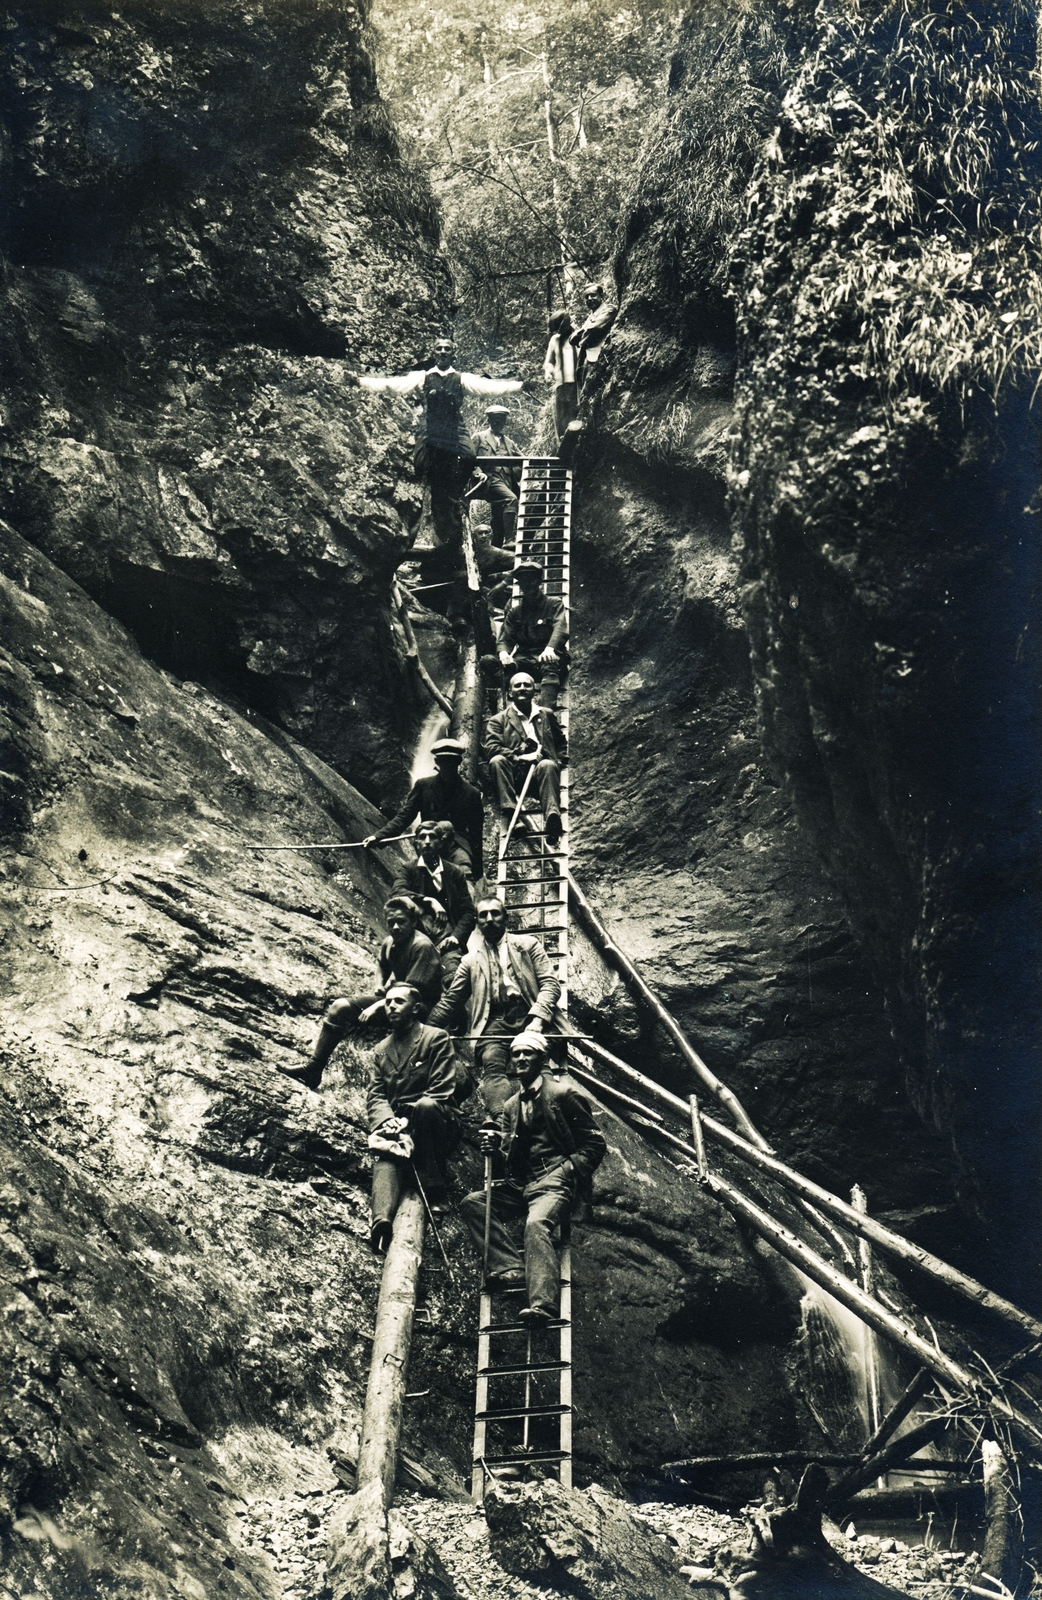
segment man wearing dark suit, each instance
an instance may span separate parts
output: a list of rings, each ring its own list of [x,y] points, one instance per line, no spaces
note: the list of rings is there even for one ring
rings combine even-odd
[[[416,1173],[432,1208],[443,1205],[446,1182],[446,1160],[460,1138],[459,1119],[452,1103],[457,1081],[453,1047],[443,1030],[419,1023],[416,1016],[417,992],[408,984],[391,984],[383,1000],[391,1032],[377,1045],[366,1096],[371,1147],[378,1156],[373,1170],[371,1244],[379,1254],[386,1250],[392,1233],[392,1222],[403,1192]]]
[[[454,1027],[466,1016],[466,1033],[476,1037],[475,1058],[482,1079],[479,1091],[491,1112],[498,1112],[509,1093],[506,1074],[511,1039],[520,1032],[538,1032],[561,1021],[557,1005],[561,990],[547,954],[535,935],[507,933],[505,907],[498,899],[482,899],[476,907],[479,937],[473,938],[446,992],[430,1015],[431,1026]]]
[[[435,775],[416,780],[400,812],[381,829],[363,840],[364,847],[380,848],[385,840],[403,833],[418,816],[425,821],[447,821],[453,825],[454,839],[447,857],[471,879],[483,876],[483,841],[484,811],[480,791],[460,776],[460,766],[467,747],[462,742],[452,739],[441,739],[430,747],[436,766]]]
[[[509,816],[516,806],[519,790],[529,769],[534,766],[532,786],[537,789],[543,814],[546,840],[553,847],[559,842],[562,831],[560,808],[560,764],[566,756],[566,740],[553,712],[543,707],[532,707],[536,683],[528,672],[516,672],[510,680],[509,690],[511,705],[487,721],[485,749],[496,786],[499,806],[504,816]]]
[[[454,831],[450,823],[425,821],[420,823],[415,835],[418,858],[416,862],[400,868],[392,886],[392,894],[405,894],[417,900],[437,900],[448,916],[449,928],[462,952],[476,923],[475,913],[465,874],[460,868],[444,857],[443,852],[452,848]]]
[[[388,935],[381,945],[377,958],[377,981],[375,992],[352,999],[336,998],[327,1008],[308,1064],[301,1068],[278,1068],[284,1075],[296,1079],[312,1090],[318,1090],[327,1063],[349,1027],[381,1017],[385,1010],[385,996],[394,984],[406,983],[414,990],[425,1014],[440,997],[442,986],[441,966],[435,946],[420,928],[422,908],[408,896],[394,895],[385,903],[384,910]]]
[[[499,661],[510,672],[526,671],[540,679],[539,703],[551,709],[556,705],[568,658],[568,622],[562,602],[547,595],[542,587],[542,571],[536,562],[525,560],[516,565],[513,574],[520,592],[519,598],[509,600],[504,610],[504,620],[499,642]]]
[[[577,1199],[606,1153],[606,1142],[594,1123],[590,1103],[572,1082],[555,1080],[547,1070],[547,1040],[539,1033],[522,1033],[512,1041],[509,1068],[512,1091],[497,1118],[498,1128],[481,1132],[481,1146],[489,1155],[501,1151],[507,1176],[493,1185],[489,1239],[488,1286],[496,1290],[527,1286],[528,1304],[519,1317],[533,1326],[556,1318],[559,1306],[559,1268],[552,1234],[554,1227],[569,1218]],[[467,1195],[460,1205],[461,1214],[478,1247],[483,1248],[486,1198],[482,1190]],[[511,1238],[505,1223],[524,1217],[524,1260]]]

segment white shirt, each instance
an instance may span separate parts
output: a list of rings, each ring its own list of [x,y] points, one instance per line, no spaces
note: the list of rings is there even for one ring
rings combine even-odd
[[[444,369],[439,368],[414,370],[402,376],[359,375],[360,386],[372,391],[390,391],[404,395],[412,393],[422,389],[429,370],[441,372],[445,375],[456,372],[454,368]],[[465,372],[459,374],[464,391],[472,395],[483,396],[498,396],[522,391],[523,385],[522,380],[493,379]]]
[[[521,996],[521,991],[514,977],[512,966],[509,960],[506,937],[504,936],[500,940],[496,948],[498,953],[502,982],[502,992],[506,997]]]

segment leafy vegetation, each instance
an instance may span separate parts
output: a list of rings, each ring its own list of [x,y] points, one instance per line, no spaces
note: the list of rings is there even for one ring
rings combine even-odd
[[[402,136],[430,172],[443,213],[445,245],[454,270],[462,310],[482,338],[514,344],[542,335],[547,292],[559,307],[590,274],[604,275],[616,246],[618,224],[654,103],[659,98],[675,23],[685,8],[681,0],[530,0],[481,13],[464,0],[432,4],[424,0],[381,0],[372,14],[379,40],[380,81]]]

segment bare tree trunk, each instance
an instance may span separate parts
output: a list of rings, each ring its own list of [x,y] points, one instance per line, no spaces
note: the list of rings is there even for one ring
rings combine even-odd
[[[1011,1463],[997,1441],[985,1439],[981,1444],[985,1498],[986,1531],[981,1556],[981,1572],[1002,1583],[1015,1593],[1022,1574],[1024,1550],[1023,1521],[1017,1495]]]

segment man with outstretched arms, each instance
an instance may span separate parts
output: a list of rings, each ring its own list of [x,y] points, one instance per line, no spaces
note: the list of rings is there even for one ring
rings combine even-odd
[[[544,819],[545,837],[552,848],[559,842],[563,830],[560,809],[560,764],[566,756],[566,740],[552,710],[532,705],[537,685],[529,672],[514,673],[509,682],[510,706],[487,721],[485,750],[496,786],[498,803],[504,820],[512,815],[529,769],[534,768],[529,790],[538,794]]]
[[[483,876],[483,843],[484,811],[480,791],[461,776],[460,766],[467,747],[458,740],[446,738],[435,742],[430,749],[437,769],[433,775],[415,781],[401,810],[381,829],[365,838],[363,845],[367,848],[380,848],[387,839],[401,835],[418,816],[424,821],[447,821],[452,825],[454,836],[450,848],[443,851],[443,856],[461,868],[467,877],[473,879]]]
[[[458,546],[461,538],[462,514],[461,493],[475,466],[474,448],[463,418],[464,394],[492,397],[521,391],[526,386],[522,380],[489,378],[476,374],[458,371],[453,367],[454,344],[448,337],[435,341],[433,368],[417,369],[401,376],[357,375],[359,386],[370,391],[390,391],[405,396],[414,395],[424,403],[423,435],[416,449],[416,476],[429,484],[431,492],[431,513],[436,534],[443,543]]]
[[[503,1106],[509,1090],[506,1074],[511,1039],[521,1031],[540,1032],[560,1021],[557,1006],[561,989],[545,950],[535,935],[507,932],[505,907],[497,898],[480,899],[477,906],[477,929],[447,991],[429,1016],[431,1025],[455,1028],[465,1019],[467,1034],[474,1037],[476,1064],[481,1075],[480,1093],[489,1111],[495,1113]]]
[[[455,1056],[446,1032],[417,1020],[417,991],[407,984],[394,983],[388,988],[383,1002],[391,1032],[376,1047],[367,1093],[369,1144],[376,1157],[372,1185],[371,1245],[379,1254],[387,1250],[399,1201],[415,1175],[433,1212],[442,1209],[445,1199],[447,1158],[460,1140],[459,1119],[452,1102],[456,1086]]]
[[[571,1081],[558,1081],[548,1072],[547,1041],[541,1033],[523,1032],[512,1041],[509,1065],[510,1093],[492,1127],[483,1128],[479,1137],[485,1154],[502,1154],[506,1177],[493,1184],[487,1282],[490,1289],[527,1288],[528,1306],[520,1312],[520,1319],[536,1326],[556,1318],[559,1308],[559,1268],[552,1230],[570,1217],[577,1200],[606,1153],[607,1146],[594,1121],[589,1102]],[[479,1249],[483,1248],[486,1201],[485,1191],[475,1191],[462,1200],[460,1211]],[[507,1224],[524,1218],[524,1259],[510,1236]]]

